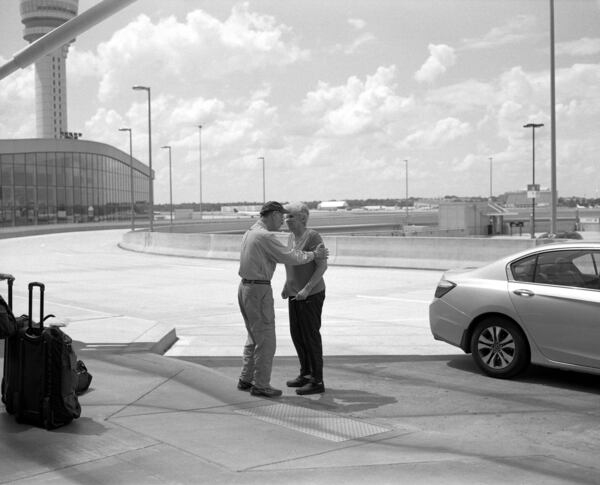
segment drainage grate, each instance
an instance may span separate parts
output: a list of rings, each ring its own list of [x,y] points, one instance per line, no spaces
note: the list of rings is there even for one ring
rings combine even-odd
[[[257,418],[270,423],[279,425],[332,441],[338,442],[360,438],[390,431],[390,428],[374,425],[357,420],[346,418],[320,411],[284,404],[277,404],[268,406],[263,406],[247,409],[236,410],[235,412]]]

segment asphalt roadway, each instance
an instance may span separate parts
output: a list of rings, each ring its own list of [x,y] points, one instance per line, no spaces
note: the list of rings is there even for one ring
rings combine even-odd
[[[371,268],[330,267],[326,274],[327,294],[323,315],[326,393],[302,398],[285,388],[283,398],[272,400],[255,397],[235,389],[245,335],[236,300],[238,279],[236,262],[147,255],[125,251],[116,246],[124,230],[109,230],[0,239],[0,271],[15,274],[15,313],[25,313],[27,281],[43,281],[46,285],[46,310],[63,322],[94,377],[90,391],[80,398],[83,416],[68,426],[51,432],[20,424],[4,412],[0,412],[0,483],[160,484],[218,483],[405,484],[550,484],[600,484],[600,464],[597,459],[600,442],[600,386],[597,377],[533,367],[515,381],[494,380],[479,374],[469,356],[446,344],[433,341],[429,331],[426,311],[441,272]],[[271,383],[278,388],[299,372],[287,329],[285,302],[276,298],[278,349]],[[273,285],[276,295],[282,284],[282,268],[277,270]]]

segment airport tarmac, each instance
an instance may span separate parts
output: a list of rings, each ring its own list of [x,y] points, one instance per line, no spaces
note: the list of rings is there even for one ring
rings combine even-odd
[[[596,457],[600,439],[600,389],[595,376],[533,368],[517,380],[503,381],[483,377],[462,351],[431,339],[426,312],[441,272],[376,268],[330,267],[326,274],[327,294],[323,315],[326,393],[302,398],[286,388],[280,400],[259,399],[235,389],[245,334],[236,301],[238,279],[236,262],[149,255],[125,251],[116,247],[124,230],[44,235],[0,240],[0,269],[15,274],[15,313],[26,312],[26,282],[40,280],[46,284],[46,309],[68,324],[66,330],[76,342],[77,351],[94,376],[91,391],[81,397],[83,416],[65,428],[50,432],[15,423],[7,413],[0,413],[0,483],[365,483],[514,483],[600,483],[600,468]],[[286,302],[276,297],[278,344],[272,383],[280,388],[298,370],[287,328]],[[282,284],[283,268],[277,270],[273,285],[276,296]],[[179,339],[161,356],[155,352],[173,344],[174,328]]]

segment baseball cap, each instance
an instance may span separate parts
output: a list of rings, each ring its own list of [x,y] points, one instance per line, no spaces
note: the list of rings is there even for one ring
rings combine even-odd
[[[283,214],[285,213],[289,213],[289,211],[282,206],[283,205],[278,202],[274,201],[270,201],[265,203],[262,207],[260,211],[260,215],[262,216],[270,212],[279,212]]]

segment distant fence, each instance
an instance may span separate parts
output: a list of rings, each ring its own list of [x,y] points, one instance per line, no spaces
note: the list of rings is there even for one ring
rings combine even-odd
[[[332,265],[362,266],[443,270],[455,267],[479,266],[504,256],[548,242],[534,239],[513,238],[420,237],[347,236],[324,236],[324,241],[330,252],[328,263]],[[137,231],[125,233],[119,246],[124,249],[147,253],[188,257],[238,260],[242,235],[189,233],[190,234]],[[282,234],[282,242],[288,236]]]

